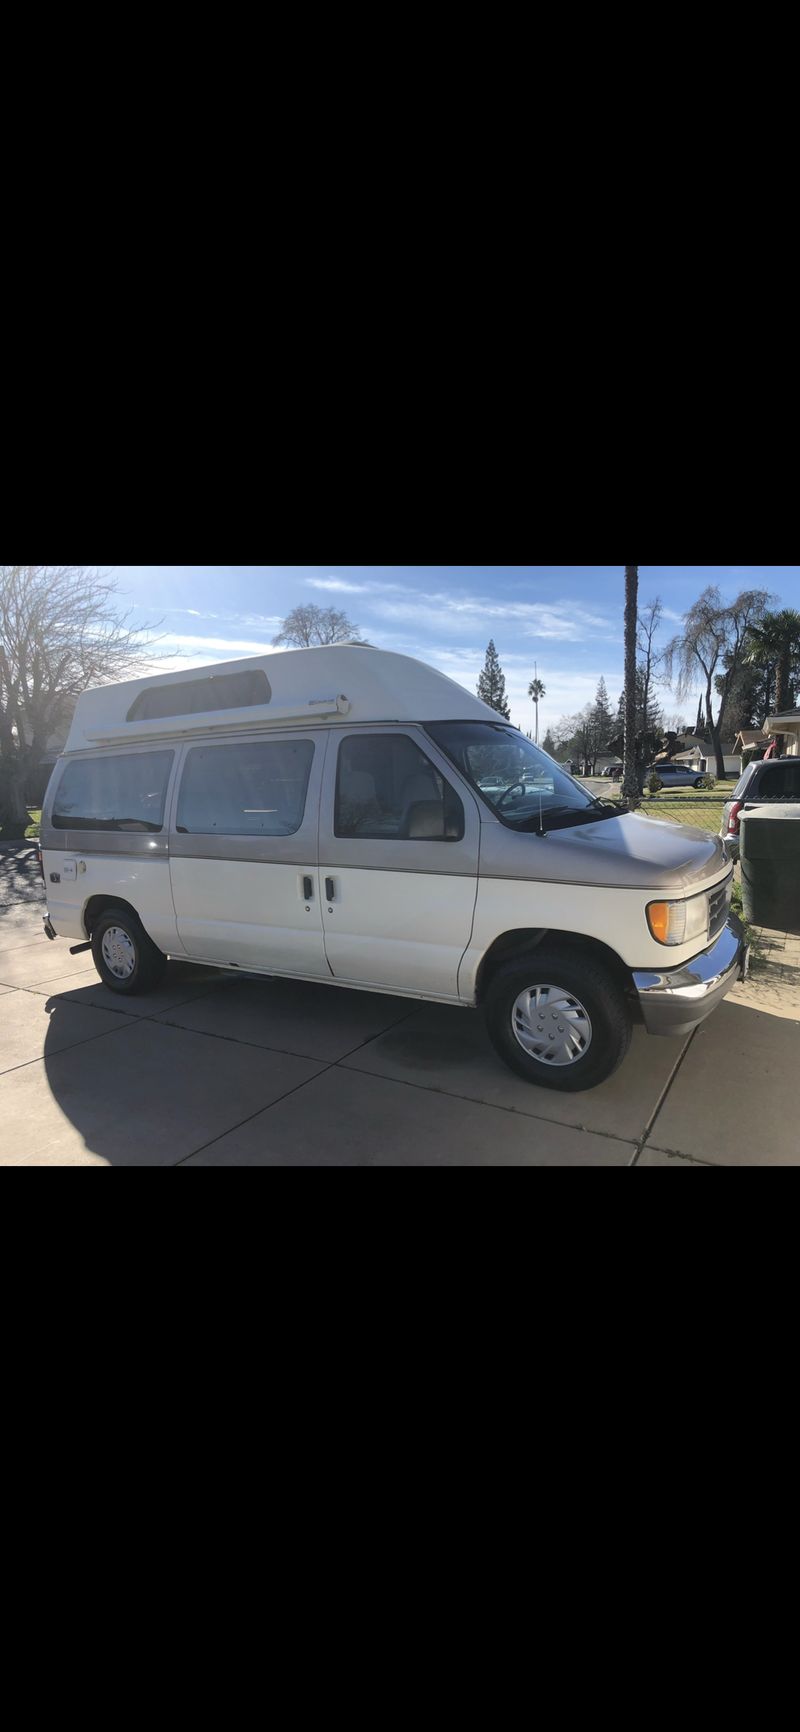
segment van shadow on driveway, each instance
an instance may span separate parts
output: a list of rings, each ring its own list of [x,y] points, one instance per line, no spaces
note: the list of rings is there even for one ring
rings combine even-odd
[[[39,945],[7,952],[0,1010],[0,1113],[5,1128],[2,1160],[35,1164],[196,1165],[576,1165],[797,1164],[800,1159],[795,1107],[800,1021],[753,987],[740,987],[688,1041],[652,1039],[637,1028],[626,1064],[606,1084],[579,1096],[534,1088],[510,1073],[493,1052],[480,1014],[383,995],[171,965],[157,992],[127,1001],[111,993],[75,958],[72,972],[43,979]]]
[[[30,1143],[43,1159],[146,1165],[202,1164],[629,1165],[687,1043],[650,1040],[636,1029],[631,1055],[615,1077],[587,1095],[563,1095],[522,1082],[496,1057],[480,1013],[325,985],[218,974],[173,963],[157,993],[125,1001],[84,973],[43,999],[48,1019],[39,1097],[29,1116]],[[4,1080],[30,1098],[34,1065]]]

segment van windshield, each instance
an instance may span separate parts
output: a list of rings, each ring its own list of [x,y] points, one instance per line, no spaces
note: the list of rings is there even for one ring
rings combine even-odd
[[[614,815],[615,807],[601,805],[549,757],[511,726],[479,722],[438,722],[426,724],[426,731],[502,821],[519,830],[544,830]]]

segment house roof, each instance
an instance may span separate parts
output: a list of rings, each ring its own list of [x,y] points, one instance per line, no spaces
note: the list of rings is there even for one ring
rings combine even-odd
[[[800,724],[800,707],[795,707],[785,710],[776,715],[768,717],[764,727],[767,732],[776,732],[788,725],[792,730]]]
[[[682,761],[695,756],[698,752],[703,756],[711,756],[715,753],[711,740],[690,739],[686,751],[674,755],[674,761]],[[731,755],[734,749],[733,741],[721,741],[721,748],[724,755]]]

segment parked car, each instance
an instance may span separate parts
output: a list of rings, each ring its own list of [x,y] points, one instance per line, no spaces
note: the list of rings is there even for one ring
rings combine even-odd
[[[653,773],[660,779],[665,789],[675,787],[693,787],[698,789],[703,787],[705,779],[704,774],[685,765],[680,765],[673,762],[653,763],[646,772],[646,781]]]
[[[48,904],[44,931],[92,952],[100,978],[121,999],[151,989],[170,958],[485,1010],[490,1037],[504,1061],[529,1082],[570,1092],[594,1087],[612,1073],[626,1055],[635,1021],[655,1034],[686,1034],[709,1014],[733,984],[745,959],[742,929],[729,912],[733,870],[719,838],[680,826],[651,824],[598,799],[468,691],[414,659],[364,646],[313,648],[107,686],[82,695],[43,805],[41,840]]]
[[[621,763],[608,766],[600,773],[603,777],[617,780],[621,778],[623,773],[623,766]]]
[[[724,805],[720,834],[733,858],[737,859],[739,855],[740,821],[742,812],[754,811],[800,801],[800,757],[785,757],[752,762],[745,769],[730,798]]]

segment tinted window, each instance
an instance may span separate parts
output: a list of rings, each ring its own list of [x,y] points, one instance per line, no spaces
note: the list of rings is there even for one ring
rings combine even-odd
[[[295,833],[302,823],[314,748],[313,741],[295,740],[200,746],[190,749],[182,777],[177,814],[177,829],[183,832],[200,834],[286,836]]]
[[[53,806],[52,823],[58,829],[158,832],[163,826],[165,796],[174,754],[171,750],[155,752],[143,752],[74,760],[68,763],[58,785]]]
[[[788,763],[767,764],[763,767],[757,784],[753,791],[753,798],[770,799],[783,799],[800,797],[800,759],[796,762]]]
[[[127,721],[144,721],[267,704],[271,698],[271,688],[264,670],[248,670],[232,674],[218,675],[196,680],[149,688],[140,693],[128,712]]]
[[[338,756],[334,834],[344,838],[423,840],[458,840],[464,835],[464,813],[461,800],[424,753],[408,735],[383,735],[375,736],[352,736],[342,741]]]
[[[746,767],[735,787],[731,796],[732,800],[741,800],[749,784],[753,778],[758,768],[760,767],[758,763],[753,762]]]

